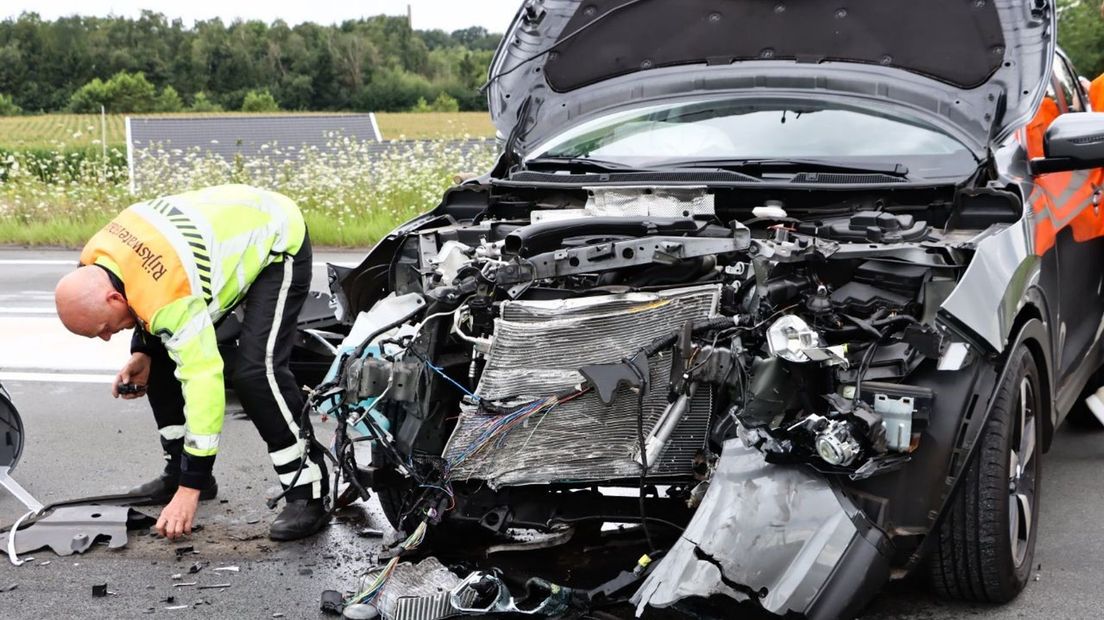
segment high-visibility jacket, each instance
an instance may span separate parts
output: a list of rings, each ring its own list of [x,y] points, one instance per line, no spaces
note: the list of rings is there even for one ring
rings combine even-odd
[[[1089,93],[1090,106],[1094,112],[1104,112],[1104,73],[1094,79],[1090,84]]]
[[[128,207],[103,228],[85,245],[80,258],[81,265],[102,265],[123,282],[128,303],[135,314],[142,332],[159,337],[176,365],[176,376],[181,383],[185,402],[185,454],[199,457],[213,457],[217,452],[225,408],[223,362],[218,352],[214,324],[242,300],[255,278],[267,266],[297,252],[305,239],[305,225],[300,211],[291,199],[276,193],[242,185],[223,185],[143,202]]]

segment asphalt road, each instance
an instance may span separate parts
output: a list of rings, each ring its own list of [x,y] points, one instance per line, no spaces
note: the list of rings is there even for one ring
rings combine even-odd
[[[116,551],[96,546],[84,555],[58,557],[49,552],[36,552],[35,561],[18,568],[0,560],[0,616],[6,618],[179,616],[221,618],[319,617],[318,602],[322,589],[353,590],[357,576],[373,565],[380,540],[357,535],[367,527],[390,531],[374,503],[355,506],[318,536],[304,543],[274,544],[264,536],[274,514],[264,507],[263,498],[278,491],[264,447],[249,421],[233,413],[229,414],[215,471],[220,485],[220,499],[202,504],[198,518],[205,528],[185,543],[172,544],[148,535],[133,535],[125,548]],[[27,427],[27,448],[14,477],[43,502],[120,492],[151,477],[160,467],[156,430],[145,402],[113,400],[108,383],[126,354],[126,338],[89,342],[63,332],[52,313],[52,285],[75,261],[75,252],[0,250],[0,379],[11,393]],[[1104,433],[1083,434],[1063,428],[1043,462],[1043,500],[1034,579],[1016,602],[999,607],[937,602],[918,581],[892,583],[862,616],[871,619],[1033,618],[1042,619],[1099,617],[1104,598],[1100,583],[1104,553],[1104,477],[1098,473],[1104,461]],[[316,252],[315,289],[324,289],[323,262],[354,263],[360,255]],[[10,525],[24,510],[0,489],[0,525]],[[175,572],[198,584],[231,583],[229,589],[174,588]],[[91,586],[106,583],[112,596],[92,598]],[[191,545],[197,553],[178,559],[174,549]],[[209,563],[195,575],[186,575],[194,562]],[[219,566],[239,566],[240,572],[214,572]],[[324,436],[333,430],[331,421],[319,429]],[[187,609],[165,610],[186,603]]]

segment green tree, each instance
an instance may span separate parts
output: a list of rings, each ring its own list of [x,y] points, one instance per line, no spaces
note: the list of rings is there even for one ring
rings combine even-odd
[[[0,93],[0,116],[12,116],[20,114],[22,112],[22,108],[15,103],[12,96]]]
[[[181,112],[184,108],[183,102],[177,91],[170,85],[166,85],[158,96],[154,104],[154,111],[161,112]]]
[[[241,109],[244,112],[272,112],[279,111],[280,108],[275,99],[267,89],[258,91],[252,90],[245,94]]]
[[[69,107],[72,112],[92,113],[99,112],[101,105],[115,113],[149,112],[156,110],[157,98],[156,88],[145,78],[144,73],[130,73],[122,71],[113,76],[106,83],[97,78],[83,86],[71,97]]]
[[[192,106],[188,109],[193,112],[219,112],[223,111],[222,106],[209,100],[207,96],[202,90],[194,94]]]
[[[1091,80],[1104,72],[1104,18],[1101,14],[1100,0],[1059,0],[1058,5],[1059,16],[1058,25],[1059,44],[1069,56],[1077,71]]]

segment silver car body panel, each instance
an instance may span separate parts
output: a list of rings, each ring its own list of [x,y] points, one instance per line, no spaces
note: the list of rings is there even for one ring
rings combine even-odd
[[[1004,39],[1004,61],[982,86],[965,89],[898,68],[848,62],[798,63],[786,60],[742,60],[726,64],[689,64],[636,71],[561,93],[550,88],[541,67],[577,11],[591,5],[581,0],[530,0],[523,4],[502,40],[489,69],[488,100],[492,118],[501,137],[506,137],[518,126],[516,149],[521,154],[533,153],[535,146],[584,121],[656,102],[671,102],[680,97],[695,99],[754,95],[757,99],[792,94],[819,100],[835,97],[873,104],[895,103],[929,120],[954,125],[953,134],[982,156],[992,142],[999,142],[1030,120],[1045,91],[1055,49],[1055,8],[1048,0],[997,0],[996,4]],[[526,19],[527,13],[543,13],[539,20]]]
[[[722,594],[743,602],[755,595],[764,609],[776,614],[807,613],[847,549],[859,533],[841,499],[826,480],[805,467],[768,464],[760,451],[744,446],[740,439],[729,439],[726,443],[707,493],[684,533],[632,598],[639,617],[648,606],[667,607],[685,598]]]

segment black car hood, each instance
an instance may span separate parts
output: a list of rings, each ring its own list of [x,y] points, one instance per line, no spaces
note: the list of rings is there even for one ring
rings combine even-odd
[[[1027,121],[1041,97],[1054,48],[1054,7],[1046,0],[857,0],[835,3],[781,0],[528,0],[521,8],[495,55],[489,74],[489,103],[496,126],[504,138],[517,128],[514,143],[520,153],[579,120],[629,106],[675,97],[755,94],[768,96],[805,90],[818,95],[876,99],[904,105],[944,119],[979,149]]]

